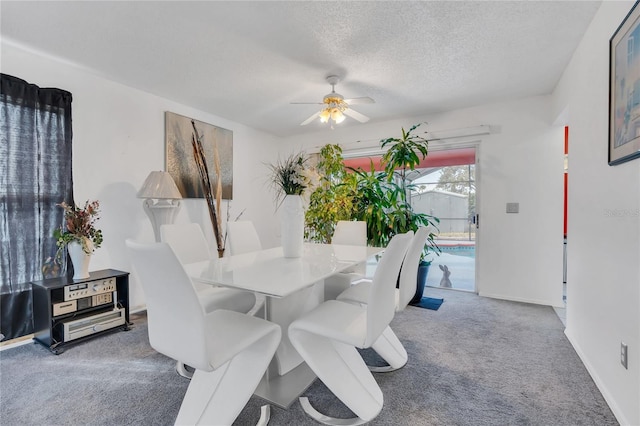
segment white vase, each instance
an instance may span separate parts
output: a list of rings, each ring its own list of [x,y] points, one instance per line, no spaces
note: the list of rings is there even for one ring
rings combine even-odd
[[[84,252],[81,244],[75,241],[69,243],[67,247],[69,255],[72,261],[74,269],[74,273],[73,278],[75,280],[89,278],[89,274],[88,270],[91,257],[91,255]]]
[[[284,257],[289,258],[296,258],[302,256],[304,236],[304,206],[302,197],[298,195],[286,195],[280,207],[281,227],[281,243],[283,250]]]

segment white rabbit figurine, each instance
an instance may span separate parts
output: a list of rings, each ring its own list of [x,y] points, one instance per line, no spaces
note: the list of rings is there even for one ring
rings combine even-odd
[[[450,274],[450,272],[447,266],[445,265],[439,265],[439,267],[443,272],[443,276],[440,282],[440,287],[451,288],[452,284],[449,278]]]

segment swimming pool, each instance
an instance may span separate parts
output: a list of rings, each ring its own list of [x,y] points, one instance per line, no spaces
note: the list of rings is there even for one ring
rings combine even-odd
[[[471,258],[475,258],[475,245],[439,245],[439,246],[443,254],[444,253],[459,256],[469,257]]]

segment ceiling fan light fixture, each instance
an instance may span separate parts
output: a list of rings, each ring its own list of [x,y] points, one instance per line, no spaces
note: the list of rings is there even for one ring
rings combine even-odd
[[[350,108],[350,102],[359,103],[374,103],[373,99],[366,97],[346,99],[340,94],[335,92],[335,86],[339,80],[338,76],[332,75],[327,77],[327,80],[332,87],[331,93],[324,96],[320,104],[324,106],[320,111],[315,113],[300,124],[302,126],[309,124],[317,118],[323,123],[329,123],[333,130],[333,123],[338,124],[342,123],[348,116],[362,123],[366,122],[370,119],[362,114]],[[292,102],[296,104],[319,104],[315,102]]]
[[[345,116],[339,108],[333,108],[331,115],[332,120],[337,124],[341,123],[345,120]]]
[[[330,108],[325,108],[325,109],[321,111],[319,115],[320,119],[321,122],[324,123],[328,122],[331,117],[331,115],[329,109]]]

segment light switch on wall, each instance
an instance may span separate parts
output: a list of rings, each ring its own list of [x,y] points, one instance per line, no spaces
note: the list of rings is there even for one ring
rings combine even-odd
[[[519,213],[519,203],[511,202],[507,203],[506,204],[506,213]]]

